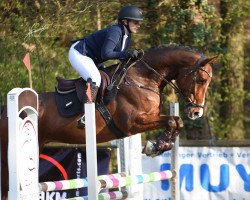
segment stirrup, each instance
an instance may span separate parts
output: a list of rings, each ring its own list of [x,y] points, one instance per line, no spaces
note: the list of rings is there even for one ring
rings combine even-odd
[[[85,128],[85,114],[83,114],[83,115],[78,121],[77,128],[81,129]]]

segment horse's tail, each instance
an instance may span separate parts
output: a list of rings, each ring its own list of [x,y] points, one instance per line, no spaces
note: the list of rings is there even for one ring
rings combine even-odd
[[[0,119],[6,116],[7,116],[7,106],[1,105],[1,101],[0,104]]]
[[[2,97],[0,95],[0,118],[1,120],[2,112]]]

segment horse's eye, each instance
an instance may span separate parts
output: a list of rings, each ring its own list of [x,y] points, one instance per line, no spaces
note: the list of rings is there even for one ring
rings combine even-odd
[[[197,84],[201,84],[201,85],[205,84],[206,80],[204,79],[197,79],[196,83],[197,81]]]

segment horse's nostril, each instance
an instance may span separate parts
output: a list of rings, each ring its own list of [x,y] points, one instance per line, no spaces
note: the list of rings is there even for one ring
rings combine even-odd
[[[195,116],[199,116],[199,112],[195,112],[194,114]]]

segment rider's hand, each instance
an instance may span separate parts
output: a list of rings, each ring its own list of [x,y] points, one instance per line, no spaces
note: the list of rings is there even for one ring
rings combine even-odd
[[[138,58],[139,52],[137,50],[133,50],[132,52],[131,50],[131,58],[134,59]]]
[[[127,54],[128,55],[127,58],[131,58],[134,59],[138,58],[139,52],[136,50],[131,50],[133,51],[128,51]]]
[[[133,50],[131,56],[131,58],[135,59],[138,58],[139,52],[137,50]]]

